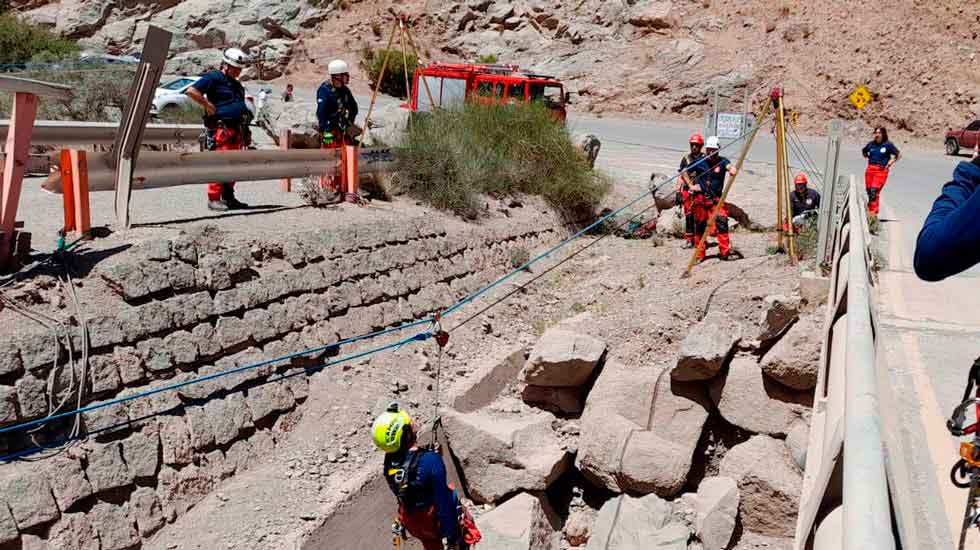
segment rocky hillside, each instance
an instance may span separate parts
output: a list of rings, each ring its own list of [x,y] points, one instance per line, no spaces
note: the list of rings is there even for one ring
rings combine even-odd
[[[287,70],[299,81],[316,78],[331,55],[357,58],[364,45],[383,46],[393,8],[413,14],[425,58],[436,60],[474,59],[484,55],[563,78],[576,95],[576,110],[637,116],[656,114],[698,119],[712,104],[717,90],[721,109],[740,106],[746,94],[758,100],[775,84],[785,86],[789,104],[802,112],[801,125],[820,129],[828,117],[861,118],[868,125],[881,123],[916,136],[934,136],[947,126],[960,124],[980,110],[980,70],[976,61],[980,13],[968,2],[953,0],[884,0],[871,9],[853,9],[841,2],[737,0],[426,0],[323,0],[314,8],[305,0],[178,0],[105,2],[98,0],[29,1],[32,7],[24,15],[92,45],[123,51],[136,48],[146,24],[153,23],[182,33],[175,43],[176,69],[198,69],[209,50],[236,43],[280,59],[291,57]],[[863,82],[878,99],[861,114],[846,99],[853,88]]]

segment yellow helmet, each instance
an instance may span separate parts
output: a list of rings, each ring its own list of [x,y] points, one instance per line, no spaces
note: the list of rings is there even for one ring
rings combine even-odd
[[[403,435],[407,426],[411,430],[411,419],[407,413],[398,409],[397,405],[392,405],[388,410],[377,417],[372,426],[372,439],[377,446],[386,453],[393,453],[399,451],[402,445]]]

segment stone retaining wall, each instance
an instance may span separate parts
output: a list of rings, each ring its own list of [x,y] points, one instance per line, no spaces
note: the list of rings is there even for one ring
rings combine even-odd
[[[300,233],[275,243],[234,243],[213,232],[145,243],[94,270],[119,298],[98,306],[100,314],[89,319],[91,356],[84,404],[96,403],[297,352],[417,319],[446,307],[511,268],[511,251],[554,242],[560,235],[557,229],[527,229],[549,225],[531,217],[475,230],[452,231],[428,219],[346,226],[342,231]],[[189,509],[220,482],[271,452],[299,419],[309,390],[306,376],[280,377],[323,362],[328,353],[322,351],[83,414],[82,429],[98,434],[58,455],[35,462],[0,465],[0,548],[31,548],[43,541],[55,548],[127,549],[140,547],[141,541]],[[46,416],[48,379],[53,379],[57,399],[72,389],[68,369],[61,367],[51,376],[58,344],[50,334],[35,334],[0,343],[0,427]],[[0,452],[7,453],[31,446],[23,431],[0,435]]]

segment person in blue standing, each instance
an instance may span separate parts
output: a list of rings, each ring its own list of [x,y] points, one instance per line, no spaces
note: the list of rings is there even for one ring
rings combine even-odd
[[[345,145],[356,145],[357,128],[355,122],[359,107],[348,86],[350,79],[348,64],[344,60],[337,59],[329,62],[328,66],[329,80],[322,82],[317,91],[317,117],[322,149],[339,149]],[[326,175],[321,178],[321,186],[330,188],[337,193],[343,193],[343,171],[338,175]],[[349,200],[356,200],[356,197],[345,197]]]
[[[244,86],[237,80],[248,60],[248,55],[238,48],[230,48],[224,51],[220,69],[205,74],[184,92],[191,99],[205,109],[206,147],[209,150],[225,151],[245,149],[252,142],[249,127],[252,115],[246,104]],[[249,206],[237,199],[234,192],[235,182],[213,182],[208,184],[208,208],[217,211],[225,211],[231,209],[243,209]]]
[[[960,162],[954,170],[952,180],[944,185],[924,223],[917,239],[914,256],[914,271],[921,279],[932,282],[939,281],[966,270],[980,262],[980,152],[975,150],[973,159],[969,162]]]
[[[889,141],[887,130],[883,127],[877,127],[874,131],[874,138],[862,148],[862,155],[869,161],[865,173],[866,190],[868,194],[868,214],[874,218],[878,217],[880,196],[888,177],[890,168],[900,159],[900,153],[893,143]]]

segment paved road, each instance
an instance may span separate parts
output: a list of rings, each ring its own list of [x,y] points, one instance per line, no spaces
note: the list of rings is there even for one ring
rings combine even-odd
[[[904,470],[909,473],[912,513],[918,548],[947,548],[958,537],[965,503],[965,492],[952,487],[948,480],[949,469],[957,457],[956,443],[944,428],[945,420],[961,398],[967,371],[980,352],[980,295],[977,291],[980,267],[940,283],[924,283],[911,272],[915,240],[922,223],[941,187],[949,178],[958,159],[936,155],[921,157],[909,155],[909,161],[897,164],[883,197],[884,231],[881,246],[889,264],[880,274],[880,315],[879,359],[886,368],[894,395],[904,444],[901,457],[894,457],[897,463],[905,461]],[[969,548],[980,548],[980,536],[971,536]]]

